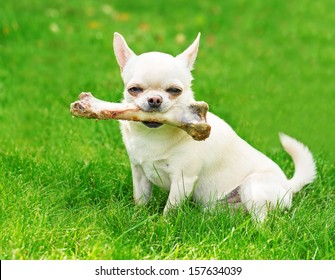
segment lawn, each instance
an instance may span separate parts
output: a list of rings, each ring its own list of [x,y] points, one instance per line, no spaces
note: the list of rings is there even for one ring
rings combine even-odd
[[[13,1],[6,0],[1,3],[0,14],[0,194],[1,203],[0,259],[335,259],[335,89],[334,69],[335,61],[335,13],[330,12],[333,8],[333,1],[275,1],[248,0],[228,1],[177,0],[169,1],[95,1],[91,0]],[[156,187],[149,207],[135,207],[132,200],[132,179],[128,159],[116,121],[99,122],[70,118],[69,105],[83,91],[92,91],[98,98],[117,102],[121,100],[123,87],[112,47],[112,38],[115,31],[124,35],[132,49],[137,53],[154,50],[177,54],[183,51],[195,38],[198,32],[202,33],[199,55],[195,66],[193,87],[197,99],[208,102],[210,110],[224,119],[244,138],[277,162],[290,177],[293,172],[293,163],[280,146],[277,132],[282,131],[307,144],[315,156],[318,168],[318,179],[295,196],[292,209],[284,212],[274,211],[262,226],[255,225],[247,214],[240,212],[231,212],[223,206],[208,214],[190,200],[166,218],[161,214],[168,194]]]

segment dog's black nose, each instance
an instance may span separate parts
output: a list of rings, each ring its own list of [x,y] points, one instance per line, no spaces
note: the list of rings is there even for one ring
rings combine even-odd
[[[157,95],[155,96],[151,96],[147,98],[148,103],[151,108],[157,108],[162,104],[163,100],[161,96]]]

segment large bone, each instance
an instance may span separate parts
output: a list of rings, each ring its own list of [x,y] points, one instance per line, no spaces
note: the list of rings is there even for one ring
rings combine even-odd
[[[89,92],[84,92],[79,95],[79,100],[71,104],[70,109],[71,114],[76,117],[93,118],[91,119],[104,120],[113,119],[142,122],[153,122],[171,125],[183,129],[195,140],[204,140],[209,137],[211,128],[209,124],[206,123],[206,114],[208,110],[208,105],[204,102],[195,102],[186,107],[174,106],[165,113],[153,111],[151,112],[144,111],[134,105],[119,103],[113,103],[100,100],[96,98]]]

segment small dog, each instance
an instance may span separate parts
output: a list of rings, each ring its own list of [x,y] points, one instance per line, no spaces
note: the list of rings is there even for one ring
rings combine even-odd
[[[295,166],[295,172],[292,178],[288,180],[278,165],[239,137],[228,124],[212,113],[207,113],[207,121],[212,127],[210,137],[204,141],[195,141],[183,130],[167,125],[146,122],[140,123],[121,121],[121,129],[124,143],[130,159],[133,179],[133,190],[135,203],[139,205],[146,204],[150,198],[153,184],[163,188],[169,191],[168,201],[164,209],[164,214],[170,209],[177,206],[185,199],[192,195],[194,200],[206,206],[210,206],[215,202],[225,199],[229,202],[241,202],[257,221],[263,221],[268,211],[276,207],[289,208],[292,203],[292,196],[306,185],[312,182],[316,175],[316,167],[311,152],[303,144],[284,134],[280,134],[280,139],[284,148],[293,159]],[[114,50],[121,72],[125,87],[124,94],[124,102],[136,105],[145,111],[165,112],[175,105],[182,106],[188,106],[194,99],[191,87],[192,76],[191,71],[197,55],[200,37],[200,33],[192,44],[183,52],[175,57],[161,52],[150,52],[137,55],[129,48],[124,38],[120,34],[114,33]]]

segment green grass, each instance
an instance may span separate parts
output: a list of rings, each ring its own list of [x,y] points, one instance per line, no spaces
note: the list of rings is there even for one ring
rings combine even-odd
[[[334,145],[335,93],[334,65],[335,15],[331,11],[334,1],[220,1],[165,1],[152,5],[152,1],[92,1],[4,1],[0,10],[0,196],[1,202],[0,259],[335,259],[335,152]],[[251,222],[250,216],[241,212],[231,213],[225,207],[208,214],[190,201],[166,218],[161,214],[168,195],[155,187],[153,199],[147,207],[134,207],[132,200],[132,180],[127,156],[123,146],[117,122],[98,122],[70,118],[69,105],[81,91],[91,91],[99,98],[114,101],[122,99],[122,84],[111,46],[113,31],[122,33],[136,53],[156,50],[178,54],[192,42],[198,31],[202,32],[201,45],[194,73],[194,88],[197,99],[207,101],[212,111],[229,122],[241,136],[271,157],[291,176],[293,169],[292,162],[280,147],[276,132],[282,131],[306,143],[315,155],[318,167],[318,177],[316,182],[306,187],[295,197],[292,209],[286,212],[274,211],[262,227]]]

